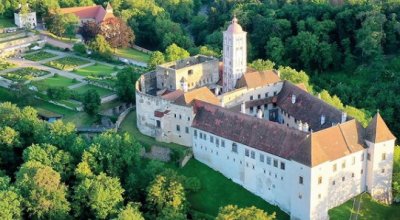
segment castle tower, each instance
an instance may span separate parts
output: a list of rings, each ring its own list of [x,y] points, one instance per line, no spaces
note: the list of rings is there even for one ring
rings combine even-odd
[[[183,76],[180,82],[180,86],[182,91],[186,93],[187,91],[188,93],[188,83],[187,81]]]
[[[106,12],[107,13],[113,13],[113,9],[110,4],[111,3],[107,3]]]
[[[237,80],[246,72],[247,60],[247,43],[246,38],[247,32],[244,32],[242,28],[238,23],[238,18],[237,20],[236,15],[233,19],[231,24],[226,31],[223,32],[223,88],[224,92],[232,91],[235,88]]]
[[[393,161],[394,147],[396,138],[389,130],[379,113],[377,113],[368,126],[366,130],[366,134],[365,138],[368,146],[366,161],[367,169],[366,178],[367,190],[371,195],[371,197],[382,202],[391,203],[392,199],[392,187]]]

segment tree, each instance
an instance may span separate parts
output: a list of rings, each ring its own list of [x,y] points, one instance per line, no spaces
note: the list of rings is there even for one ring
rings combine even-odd
[[[107,61],[111,61],[113,58],[113,52],[109,44],[102,35],[97,35],[94,41],[90,43],[89,47],[92,51],[93,56],[98,58],[103,59]]]
[[[183,186],[179,182],[175,181],[170,181],[168,177],[161,175],[157,175],[156,179],[154,180],[148,188],[146,202],[149,213],[151,219],[174,219],[181,220],[186,219],[186,199]]]
[[[21,198],[14,190],[6,189],[4,190],[0,190],[0,218],[3,219],[21,219],[22,215]]]
[[[29,85],[27,84],[22,80],[19,80],[9,86],[10,90],[14,91],[15,100],[19,100],[19,104],[26,105],[27,105],[31,104],[34,94],[34,92],[33,91],[29,89]]]
[[[164,55],[159,51],[156,51],[151,54],[150,59],[147,65],[149,70],[155,70],[155,69],[157,65],[165,63]]]
[[[75,14],[71,13],[64,15],[63,20],[64,25],[65,23],[65,31],[71,42],[72,37],[75,35],[76,28],[77,23],[78,24],[80,20],[79,19]]]
[[[249,208],[239,208],[235,205],[236,206],[230,205],[223,207],[220,208],[219,213],[216,219],[217,220],[251,220],[255,219],[260,220],[271,220],[275,219],[275,212],[271,215],[270,215],[262,210],[258,209],[257,208],[253,206]]]
[[[69,98],[70,96],[70,90],[67,88],[62,86],[59,86],[55,87],[51,87],[47,89],[47,93],[48,97],[54,100],[64,100]]]
[[[124,209],[120,209],[120,212],[117,217],[112,220],[144,220],[144,219],[141,212],[139,210],[140,203],[128,203]]]
[[[87,178],[78,183],[74,188],[74,193],[73,198],[74,200],[73,207],[76,213],[74,217],[79,217],[88,219],[90,218],[103,219],[107,219],[109,216],[117,213],[122,204],[123,200],[122,194],[124,190],[121,186],[118,178],[113,178],[106,176],[103,172],[101,174],[93,178]]]
[[[46,28],[51,32],[55,34],[60,37],[65,33],[66,29],[66,25],[64,15],[61,11],[61,10],[58,9],[56,10],[46,18]]]
[[[171,45],[167,47],[165,53],[165,57],[166,61],[174,61],[190,57],[190,53],[185,50],[181,48],[174,43],[174,44]]]
[[[278,64],[283,64],[283,59],[285,52],[285,48],[283,43],[281,39],[276,37],[272,37],[267,43],[266,47],[265,47],[267,55],[267,57]]]
[[[95,89],[91,89],[87,91],[86,91],[84,95],[83,105],[84,111],[88,114],[93,116],[98,114],[98,110],[101,104],[101,100],[100,96],[96,90]]]
[[[86,55],[86,46],[84,44],[80,43],[76,43],[75,45],[74,43],[73,49],[74,51],[81,55]]]
[[[275,64],[275,63],[269,60],[265,60],[265,61],[261,59],[258,59],[254,61],[248,65],[256,70],[262,71],[263,70],[272,70],[274,68]]]
[[[16,181],[15,185],[21,193],[21,195],[24,199],[22,201],[23,207],[27,210],[29,217],[39,219],[43,218],[48,219],[68,219],[68,213],[70,210],[70,205],[66,198],[67,194],[67,188],[61,181],[60,174],[52,169],[52,168],[35,161],[36,162],[28,162],[22,165],[16,176]]]
[[[89,20],[89,21],[84,22],[82,26],[79,28],[78,32],[82,37],[84,41],[86,44],[93,40],[99,34],[100,30],[100,26],[97,22]]]
[[[140,78],[141,74],[136,71],[132,66],[128,66],[119,71],[117,75],[117,81],[115,86],[116,88],[117,93],[119,97],[122,101],[130,103],[134,103],[136,98],[135,93],[136,89],[135,88],[136,81]]]
[[[115,51],[117,47],[119,47],[126,48],[132,45],[135,37],[133,32],[131,28],[127,26],[125,22],[124,21],[120,19],[115,17],[110,17],[112,18],[108,18],[102,23],[101,30],[100,34],[101,33],[109,43],[112,48],[114,48]]]

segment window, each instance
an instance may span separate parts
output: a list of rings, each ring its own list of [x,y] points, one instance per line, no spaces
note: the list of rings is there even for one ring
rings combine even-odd
[[[277,94],[276,90],[275,92],[274,90],[274,96],[278,95]]]
[[[185,131],[188,135],[189,133],[189,127],[185,127]]]
[[[299,199],[302,199],[302,195],[303,194],[299,193]]]
[[[190,117],[188,117],[188,121],[190,121]]]
[[[253,113],[253,107],[250,107],[250,113]]]
[[[364,161],[364,153],[362,153],[361,156],[361,161]]]
[[[160,120],[156,120],[157,127],[160,128],[161,126],[161,124]]]
[[[319,177],[318,180],[318,184],[322,184],[322,177]]]
[[[207,139],[207,135],[205,133],[203,136],[204,141],[205,140]]]
[[[386,153],[382,153],[382,160],[386,160]]]
[[[180,125],[176,125],[176,129],[179,133],[180,131]]]
[[[194,137],[197,138],[197,130],[194,130]]]
[[[281,162],[280,167],[282,170],[285,170],[285,163],[283,162]]]
[[[336,172],[337,170],[337,164],[334,164],[333,167],[333,172]]]
[[[363,174],[363,169],[361,169],[361,174]]]
[[[261,97],[261,94],[258,94],[258,99],[262,98]]]
[[[267,164],[270,165],[271,165],[271,157],[268,157],[267,155]]]
[[[344,160],[342,163],[342,169],[346,167],[346,162]]]
[[[213,143],[214,143],[214,137],[212,136],[210,136],[210,142]]]
[[[299,184],[302,184],[303,186],[303,177],[301,176],[299,176]]]
[[[204,138],[203,137],[203,135],[200,131],[200,139]]]
[[[274,162],[274,167],[278,167],[278,160],[276,159],[274,159],[273,164]]]
[[[371,156],[369,152],[367,155],[367,160],[370,161],[371,160]]]
[[[255,152],[253,151],[251,151],[251,158],[254,159],[255,159]]]
[[[265,92],[265,97],[266,99],[269,95],[268,91],[266,94]]]
[[[250,96],[250,100],[253,100],[253,96]]]
[[[345,177],[342,177],[342,181],[345,181]]]
[[[383,169],[382,168],[381,173],[384,173],[385,171],[385,169]]]
[[[352,157],[352,165],[356,164],[355,163],[355,159],[356,161],[355,157]]]
[[[216,138],[216,146],[219,146],[219,140],[220,139]]]
[[[232,151],[236,153],[238,152],[237,149],[238,151],[237,146],[237,145],[238,144],[234,143],[232,145]]]
[[[354,174],[353,172],[351,176],[353,179],[355,175]]]
[[[264,155],[260,154],[260,162],[264,162]]]
[[[321,194],[318,194],[318,199],[321,199]]]
[[[249,157],[249,150],[247,148],[245,151],[245,156],[248,157]]]
[[[225,143],[224,140],[221,140],[221,146],[224,147],[225,147]]]
[[[177,118],[177,114],[174,114],[174,118]]]
[[[179,115],[179,119],[182,119],[182,115]]]
[[[334,182],[333,180],[332,185],[335,185],[335,181]]]

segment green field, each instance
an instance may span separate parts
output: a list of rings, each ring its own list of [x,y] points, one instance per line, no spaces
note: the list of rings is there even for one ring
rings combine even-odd
[[[72,69],[78,66],[90,63],[89,61],[80,59],[75,57],[66,57],[59,59],[48,62],[42,64],[44,65],[58,69],[63,70],[68,69]]]
[[[400,217],[400,205],[399,203],[391,205],[382,204],[372,200],[369,194],[366,193],[362,195],[362,201],[358,217],[358,220],[398,220]],[[350,200],[340,206],[339,206],[328,211],[331,220],[338,220],[349,219],[353,204],[353,200]],[[359,197],[357,195],[357,200]]]
[[[99,64],[95,64],[81,69],[78,69],[72,73],[82,76],[87,76],[91,75],[96,76],[103,75],[107,75],[107,76],[114,72],[116,72],[119,70],[114,70],[114,68],[109,66]]]
[[[39,51],[41,52],[29,54],[23,57],[24,58],[28,60],[35,61],[40,61],[51,58],[56,57],[57,55],[43,51]]]
[[[5,28],[12,27],[16,27],[15,23],[14,25],[14,21],[13,19],[9,19],[2,17],[0,20],[0,29]]]
[[[147,54],[137,50],[130,48],[126,49],[118,49],[115,55],[127,58],[127,59],[138,60],[136,61],[147,62],[145,63],[149,62],[150,58],[150,54]]]
[[[46,85],[51,86],[61,86],[66,87],[79,83],[79,82],[74,83],[73,81],[72,83],[72,79],[62,76],[59,75],[58,77],[51,77],[43,79]]]
[[[79,93],[84,93],[90,89],[95,89],[99,94],[101,96],[109,95],[109,94],[113,93],[113,91],[100,87],[92,85],[85,85],[80,87],[79,87],[73,90],[74,91],[78,92]]]

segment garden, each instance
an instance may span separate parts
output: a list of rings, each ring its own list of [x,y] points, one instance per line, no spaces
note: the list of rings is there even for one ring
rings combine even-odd
[[[109,76],[111,73],[116,72],[119,70],[118,67],[112,67],[105,65],[97,64],[96,62],[96,64],[83,68],[74,70],[73,73],[82,76],[91,76],[96,77]]]
[[[115,55],[120,56],[125,58],[139,61],[148,63],[150,59],[150,54],[145,53],[131,48],[126,48],[128,49],[118,49],[115,54]]]
[[[76,68],[74,67],[84,65],[90,63],[91,62],[74,57],[65,57],[60,59],[48,62],[43,64],[44,65],[58,69],[63,70]]]
[[[4,61],[0,61],[0,71],[6,70],[7,69],[11,69],[17,67],[17,65],[9,62]]]
[[[101,97],[113,93],[113,91],[100,87],[92,85],[83,85],[85,86],[78,87],[72,90],[78,93],[83,94],[87,91],[91,89],[92,89],[96,90]]]
[[[37,68],[27,67],[29,68],[24,68],[20,69],[7,73],[2,74],[1,76],[7,79],[14,81],[23,81],[32,80],[38,77],[39,77],[50,74],[50,72],[42,70],[36,69]]]
[[[46,78],[39,81],[43,81],[47,86],[52,87],[60,86],[63,87],[68,87],[76,84],[79,83],[76,79],[72,79],[56,74],[52,77]]]
[[[42,51],[41,51],[37,53],[33,53],[25,56],[23,58],[28,60],[35,61],[40,61],[51,58],[58,56],[56,55],[48,52]]]

